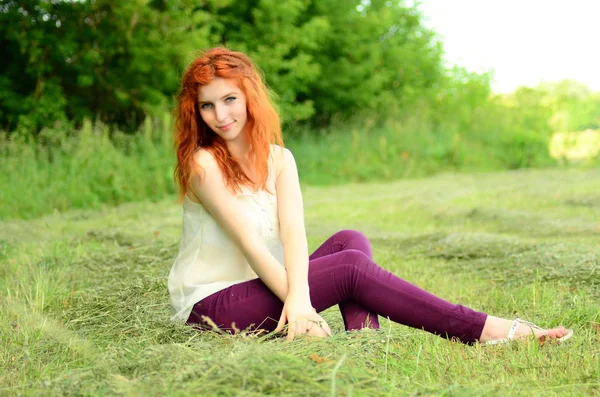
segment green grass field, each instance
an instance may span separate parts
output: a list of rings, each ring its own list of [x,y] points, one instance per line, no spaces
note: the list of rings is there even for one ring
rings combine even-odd
[[[543,326],[564,325],[574,328],[575,336],[563,345],[542,345],[530,340],[496,347],[466,346],[381,319],[382,331],[345,333],[336,307],[323,313],[335,333],[328,339],[299,339],[289,344],[280,338],[200,333],[170,322],[166,280],[178,243],[181,210],[174,198],[156,203],[132,203],[113,208],[58,213],[31,221],[0,221],[0,395],[140,395],[248,396],[271,395],[301,396],[460,395],[600,395],[600,171],[545,170],[472,174],[444,174],[429,178],[388,183],[305,188],[306,221],[311,249],[337,230],[351,228],[361,230],[372,239],[376,262],[400,276],[443,297],[495,315],[526,318]]]

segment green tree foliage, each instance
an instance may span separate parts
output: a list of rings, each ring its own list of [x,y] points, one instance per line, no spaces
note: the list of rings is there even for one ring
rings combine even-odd
[[[108,0],[59,1],[55,0],[7,0],[0,6],[0,57],[10,60],[1,66],[0,91],[0,128],[13,129],[18,125],[29,131],[36,131],[55,120],[73,121],[79,125],[84,118],[95,118],[105,123],[135,128],[147,114],[172,106],[172,98],[178,88],[180,73],[198,49],[221,44],[249,53],[265,73],[268,83],[277,94],[284,121],[313,120],[327,123],[335,116],[346,118],[358,112],[377,110],[378,118],[423,99],[434,97],[434,90],[443,77],[440,46],[432,33],[422,26],[420,12],[401,3],[376,0],[360,3],[356,0],[264,0],[252,1],[212,0],[201,2],[186,0],[139,0],[128,2]]]
[[[314,116],[315,110],[309,88],[321,75],[321,68],[312,55],[321,47],[322,35],[329,28],[327,19],[309,12],[310,1],[302,0],[260,0],[255,2],[234,2],[220,9],[216,16],[217,20],[211,31],[216,37],[216,44],[223,44],[233,49],[248,53],[265,74],[266,82],[277,95],[283,120],[291,121],[304,120]]]
[[[331,28],[324,33],[326,39],[316,56],[323,69],[322,77],[318,83],[313,85],[311,91],[321,119],[327,120],[336,115],[347,117],[358,112],[374,111],[376,118],[398,113],[399,108],[412,108],[420,101],[430,98],[436,85],[443,79],[442,53],[441,48],[433,33],[421,24],[422,15],[415,8],[403,6],[400,2],[375,0],[368,2],[363,1],[357,8],[354,1],[336,0],[328,2],[315,2],[314,9],[316,13],[327,16]]]
[[[434,34],[421,25],[421,16],[415,8],[408,8],[397,3],[378,1],[360,4],[355,0],[312,1],[308,0],[261,0],[255,3],[237,2],[219,10],[217,22],[212,30],[222,43],[250,54],[265,73],[268,83],[279,96],[283,119],[293,121],[310,119],[327,123],[334,116],[345,118],[368,109],[385,115],[399,106],[412,104],[439,81],[442,75],[441,48],[434,40]]]
[[[556,83],[545,83],[536,88],[543,96],[544,103],[551,109],[553,114],[551,121],[552,128],[556,131],[564,132],[569,131],[579,131],[587,129],[600,129],[600,93],[592,93],[590,89],[585,85],[575,81],[569,80],[564,80]]]
[[[30,0],[6,0],[0,7],[0,56],[4,61],[0,67],[0,127],[12,129],[19,125],[29,131],[35,131],[55,120],[71,120],[79,123],[85,118],[97,118],[105,122],[125,126],[137,126],[147,113],[170,104],[170,99],[179,80],[179,70],[187,53],[192,49],[207,46],[209,42],[207,29],[197,28],[209,17],[205,11],[193,7],[192,2],[157,0],[143,0],[120,2],[108,0],[66,1]]]
[[[438,87],[434,90],[435,95],[431,109],[434,113],[428,116],[432,122],[431,128],[435,130],[440,130],[442,126],[444,130],[452,132],[461,132],[471,130],[474,119],[478,113],[480,113],[487,104],[491,93],[490,84],[491,75],[487,74],[477,74],[460,67],[454,67],[444,71],[444,76]]]
[[[267,0],[245,1],[223,0],[140,0],[121,2],[114,0],[4,0],[0,6],[0,129],[37,133],[57,121],[80,125],[84,119],[92,119],[127,130],[135,130],[146,116],[171,109],[182,71],[200,49],[222,44],[249,53],[265,74],[267,82],[276,94],[284,121],[328,125],[333,120],[345,121],[355,117],[377,121],[392,118],[400,120],[414,118],[449,142],[460,142],[454,135],[473,130],[473,123],[483,122],[483,114],[497,115],[506,110],[503,120],[492,121],[503,125],[510,120],[516,130],[546,137],[549,129],[562,131],[600,128],[600,94],[592,94],[587,87],[570,81],[520,89],[510,96],[490,99],[490,75],[469,72],[459,67],[447,69],[442,60],[443,48],[435,33],[422,25],[422,16],[416,7],[386,0]]]

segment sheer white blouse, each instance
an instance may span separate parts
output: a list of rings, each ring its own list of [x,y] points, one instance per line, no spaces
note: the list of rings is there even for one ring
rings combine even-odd
[[[179,252],[171,268],[168,280],[168,288],[170,297],[172,320],[186,322],[195,303],[216,292],[239,283],[258,278],[242,253],[228,235],[201,204],[192,201],[185,195],[183,202],[183,221]],[[272,255],[283,265],[283,248],[279,232],[279,222],[276,191],[272,194],[263,190],[254,192],[246,187],[242,187],[242,192],[236,196],[257,233],[265,243]],[[275,171],[273,149],[269,161],[269,180],[266,186],[274,186]]]

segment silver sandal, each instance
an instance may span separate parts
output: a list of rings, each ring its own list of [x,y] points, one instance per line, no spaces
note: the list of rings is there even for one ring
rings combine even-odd
[[[518,327],[522,324],[526,325],[530,327],[533,334],[533,329],[544,330],[544,329],[530,322],[523,320],[519,318],[515,318],[513,322],[506,338],[502,339],[486,341],[487,342],[482,343],[482,346],[488,346],[508,343],[514,341],[514,337]],[[551,340],[561,343],[569,339],[573,334],[573,330],[568,330],[567,334],[560,338],[555,338]],[[537,339],[539,339],[541,343],[545,340],[544,335]]]

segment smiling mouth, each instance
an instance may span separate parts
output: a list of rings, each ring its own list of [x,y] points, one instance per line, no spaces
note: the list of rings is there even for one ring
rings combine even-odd
[[[220,129],[221,130],[227,130],[231,128],[233,126],[234,122],[230,122],[232,123],[222,126],[218,126],[216,127]]]

